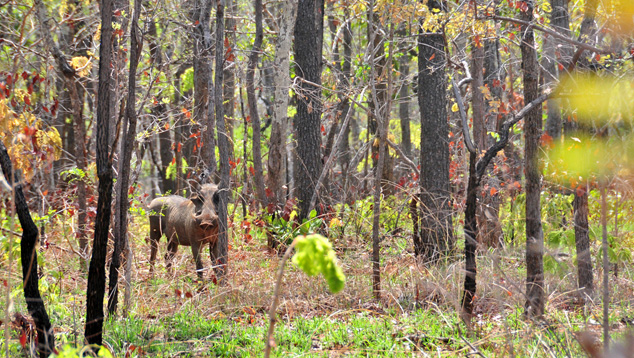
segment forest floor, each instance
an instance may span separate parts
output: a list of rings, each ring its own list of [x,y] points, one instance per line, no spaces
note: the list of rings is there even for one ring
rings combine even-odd
[[[330,235],[346,277],[346,285],[342,293],[330,294],[322,277],[307,277],[289,261],[285,272],[276,325],[274,356],[388,356],[459,357],[479,355],[486,357],[566,357],[586,356],[580,342],[596,348],[601,346],[602,305],[599,297],[585,305],[576,288],[576,272],[572,258],[561,255],[558,270],[546,273],[547,306],[544,318],[536,323],[523,318],[525,268],[523,245],[481,251],[478,257],[478,292],[475,303],[476,314],[469,330],[458,315],[464,273],[461,254],[435,266],[422,266],[414,258],[408,229],[388,231],[382,242],[381,276],[382,298],[376,301],[371,292],[370,221],[364,219]],[[197,282],[189,247],[181,247],[175,259],[175,270],[172,275],[166,270],[164,260],[158,260],[154,277],[149,271],[148,223],[144,215],[135,215],[130,232],[133,255],[133,272],[130,307],[124,307],[122,293],[118,317],[106,320],[103,340],[116,357],[191,357],[222,356],[245,357],[262,355],[270,305],[280,257],[266,249],[266,239],[262,229],[235,219],[230,240],[229,272],[226,285],[216,286],[206,273],[204,282]],[[47,246],[39,248],[41,270],[40,289],[54,326],[58,347],[82,345],[84,328],[87,272],[80,268],[79,258],[72,248],[76,246],[71,219],[52,220],[48,229]],[[617,276],[611,273],[610,323],[613,340],[622,342],[634,320],[634,277],[631,265],[621,265]],[[21,289],[21,272],[18,268],[19,238],[3,237],[0,276],[8,278],[8,289],[3,289],[3,307],[10,294],[10,302],[3,314],[27,313]],[[22,356],[19,331],[10,329],[9,353]],[[595,285],[601,287],[601,269],[595,270]],[[396,225],[409,226],[402,218],[391,221]],[[160,244],[159,258],[165,251],[165,241]],[[205,264],[209,265],[209,253],[204,251]],[[2,356],[7,351],[6,344],[1,343]]]

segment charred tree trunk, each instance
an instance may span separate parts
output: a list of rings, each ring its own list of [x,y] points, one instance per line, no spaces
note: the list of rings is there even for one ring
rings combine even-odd
[[[15,206],[21,226],[23,231],[20,244],[23,279],[23,289],[28,311],[34,321],[37,332],[37,348],[40,358],[45,358],[54,353],[55,341],[54,332],[41,296],[39,290],[38,266],[36,244],[37,246],[38,230],[30,214],[26,199],[23,192],[21,184],[13,184],[18,182],[17,178],[14,178],[14,174],[11,161],[3,142],[0,140],[0,163],[2,171],[6,180],[13,188],[14,194]]]
[[[544,246],[541,219],[540,193],[541,189],[541,175],[538,161],[539,157],[539,146],[542,124],[542,113],[541,106],[529,112],[525,119],[525,157],[526,165],[525,170],[526,184],[526,250],[527,280],[526,284],[527,300],[525,306],[527,317],[539,317],[543,315],[545,303],[543,255]],[[521,29],[522,37],[521,45],[524,92],[524,100],[526,104],[539,97],[539,86],[538,82],[539,74],[533,28],[523,25]],[[527,22],[533,21],[534,0],[528,0],[526,10],[521,12],[520,18]]]
[[[119,175],[118,180],[120,181],[118,199],[119,210],[117,212],[119,217],[115,218],[114,237],[114,249],[110,266],[109,283],[108,308],[109,315],[116,314],[118,302],[118,288],[119,270],[123,249],[129,247],[127,242],[129,201],[128,197],[128,191],[130,184],[130,169],[132,153],[135,148],[137,119],[135,106],[136,102],[136,73],[143,44],[143,39],[138,25],[139,15],[141,8],[141,0],[135,0],[135,4],[130,33],[130,61],[128,91],[128,96],[124,118],[123,131],[123,137],[121,143],[121,151],[119,163]]]
[[[473,302],[476,292],[477,263],[476,258],[477,241],[476,238],[478,229],[476,216],[477,202],[478,180],[476,174],[476,164],[477,156],[475,152],[469,152],[469,175],[466,201],[464,230],[465,234],[465,273],[464,288],[462,300],[462,312],[466,321],[469,322],[473,312]]]
[[[113,181],[112,168],[112,159],[109,153],[110,134],[109,125],[111,118],[111,112],[110,99],[112,95],[112,81],[111,72],[112,52],[111,41],[113,34],[112,20],[113,14],[113,0],[101,0],[101,37],[99,67],[99,85],[97,111],[96,136],[96,159],[98,179],[98,203],[94,234],[93,250],[89,268],[87,287],[87,307],[85,337],[89,344],[102,345],[102,330],[104,317],[103,308],[103,303],[106,283],[105,264],[111,213],[112,189]]]
[[[423,259],[433,261],[448,254],[453,250],[454,242],[451,207],[451,199],[449,175],[449,157],[448,136],[449,130],[447,110],[445,66],[446,67],[444,36],[439,33],[427,33],[423,28],[418,41],[419,56],[418,99],[421,116],[421,153],[420,196],[421,242],[423,246],[417,252],[424,252]]]
[[[315,182],[322,170],[321,139],[320,129],[322,108],[321,99],[321,80],[323,29],[324,0],[299,0],[295,29],[295,36],[294,49],[296,65],[295,75],[306,81],[300,81],[297,96],[297,112],[294,122],[294,133],[297,144],[296,150],[295,173],[295,194],[299,201],[300,215],[300,220],[308,217],[311,197],[315,189]]]
[[[267,203],[263,179],[263,170],[262,165],[260,119],[257,107],[257,100],[255,92],[255,69],[257,65],[263,39],[262,18],[262,0],[254,0],[255,10],[256,33],[253,47],[249,57],[246,78],[248,106],[252,127],[252,135],[253,141],[252,145],[253,151],[253,163],[254,173],[253,177],[255,186],[255,191],[257,200],[260,207],[266,207]]]
[[[215,121],[217,125],[219,154],[220,160],[220,181],[219,190],[220,202],[218,210],[219,226],[218,241],[211,253],[216,274],[220,278],[222,283],[226,281],[228,257],[228,216],[227,207],[230,195],[229,139],[227,135],[225,120],[223,110],[223,93],[222,89],[224,70],[223,72],[224,58],[223,44],[224,32],[224,0],[217,0],[216,5],[217,9],[216,14],[216,51],[215,96]]]

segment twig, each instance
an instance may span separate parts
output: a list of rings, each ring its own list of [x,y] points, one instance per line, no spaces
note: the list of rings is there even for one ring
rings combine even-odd
[[[280,265],[274,293],[273,300],[269,313],[269,327],[265,341],[265,348],[264,357],[267,358],[270,356],[271,350],[275,342],[273,337],[274,331],[274,327],[276,320],[276,311],[278,304],[280,294],[280,290],[281,286],[285,263],[288,259],[296,244],[297,237],[289,246],[286,251],[279,264]]]
[[[482,353],[474,346],[461,334],[460,335],[461,338],[475,353],[481,357],[486,358],[488,358]]]
[[[16,232],[8,229],[2,228],[0,226],[0,230],[1,230],[6,233],[8,234],[12,234],[16,236],[21,237],[22,234]]]
[[[414,162],[408,158],[405,154],[397,144],[388,139],[387,138],[387,143],[395,150],[406,164],[415,172],[417,176],[420,176],[420,172],[418,168]]]
[[[509,17],[494,15],[490,15],[485,17],[486,18],[496,20],[506,21],[522,25],[539,30],[563,41],[567,42],[585,50],[593,51],[599,53],[612,53],[613,51],[598,48],[588,44],[574,40],[555,31],[545,27],[529,22]]]

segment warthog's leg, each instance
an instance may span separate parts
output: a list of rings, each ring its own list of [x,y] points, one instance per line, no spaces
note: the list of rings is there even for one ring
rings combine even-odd
[[[193,242],[191,246],[193,257],[195,261],[196,267],[196,272],[198,276],[198,277],[201,281],[203,278],[203,269],[202,256],[200,253],[201,246],[199,242]]]
[[[175,240],[171,240],[168,242],[167,251],[165,255],[166,265],[166,266],[170,275],[173,271],[172,266],[174,257],[177,251],[178,247],[178,242]]]
[[[151,275],[154,275],[154,264],[156,257],[158,249],[158,243],[163,233],[160,227],[160,221],[161,221],[159,216],[149,216],[150,228],[150,243],[151,247],[150,264],[150,271]]]

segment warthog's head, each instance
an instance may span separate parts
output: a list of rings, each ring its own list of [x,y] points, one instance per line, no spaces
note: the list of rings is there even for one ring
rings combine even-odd
[[[219,204],[219,195],[217,186],[213,184],[206,184],[201,187],[198,193],[191,198],[195,208],[193,216],[194,216],[195,223],[200,229],[206,239],[213,238],[218,232],[219,220],[218,222],[217,208]]]

